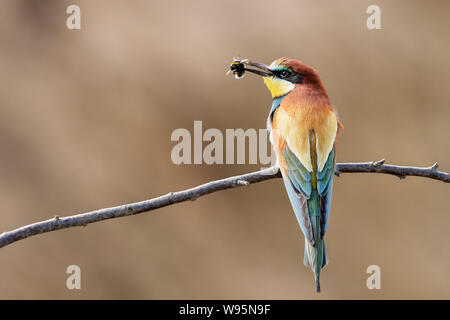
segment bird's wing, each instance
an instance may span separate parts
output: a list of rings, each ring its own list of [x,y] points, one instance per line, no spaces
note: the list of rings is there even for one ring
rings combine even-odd
[[[311,174],[291,150],[287,142],[280,150],[280,166],[283,176],[283,180],[292,206],[299,224],[304,235],[309,241],[313,241],[313,234],[311,222],[308,210],[307,203],[312,191],[311,178]],[[334,171],[335,173],[335,149],[333,148],[330,152],[323,169],[316,174],[317,178],[317,191],[320,197],[320,235],[323,239],[327,226],[332,194]]]
[[[303,233],[308,240],[314,239],[310,216],[321,216],[320,223],[320,235],[323,236],[327,225],[329,206],[331,198],[331,183],[334,172],[334,143],[338,126],[335,114],[330,109],[324,109],[315,115],[312,119],[303,112],[298,112],[294,104],[283,104],[274,112],[273,127],[274,134],[273,141],[287,192],[298,221]],[[315,139],[311,141],[310,128],[314,124]],[[308,201],[314,192],[314,201]],[[315,118],[321,119],[319,123],[314,123]],[[310,203],[311,213],[308,209],[308,202]],[[315,158],[313,167],[312,157]]]
[[[291,150],[288,144],[284,141],[279,141],[279,153],[278,151],[279,159],[279,163],[283,178],[286,190],[300,227],[306,239],[312,242],[313,240],[313,233],[307,205],[307,201],[311,193],[311,174]]]
[[[325,234],[328,222],[328,217],[330,208],[332,192],[333,184],[333,179],[335,171],[335,149],[334,146],[328,155],[328,157],[322,170],[317,172],[317,188],[320,198],[320,229],[321,239],[324,235]]]

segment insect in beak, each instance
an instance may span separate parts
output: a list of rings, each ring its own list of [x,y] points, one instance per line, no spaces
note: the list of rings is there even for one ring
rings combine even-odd
[[[274,75],[272,71],[268,67],[267,65],[257,62],[253,62],[248,59],[244,59],[234,58],[226,75],[233,73],[236,79],[242,78],[246,71],[265,77],[269,77]],[[247,69],[246,65],[258,68],[259,69],[248,68]]]

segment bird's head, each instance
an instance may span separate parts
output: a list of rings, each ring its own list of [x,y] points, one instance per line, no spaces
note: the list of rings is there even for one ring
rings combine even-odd
[[[263,77],[264,81],[272,96],[272,98],[277,98],[285,95],[292,91],[297,86],[312,87],[310,88],[316,89],[325,90],[318,74],[315,69],[295,59],[279,58],[273,62],[268,66],[264,64],[250,61],[248,59],[242,60],[235,60],[231,66],[231,69],[236,76],[239,77],[243,75],[245,71],[251,72],[259,75]],[[246,68],[245,65],[256,67],[257,69]]]

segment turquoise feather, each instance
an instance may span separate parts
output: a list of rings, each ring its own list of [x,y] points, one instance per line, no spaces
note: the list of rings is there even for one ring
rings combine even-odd
[[[305,237],[305,245],[304,264],[310,267],[315,274],[316,290],[320,292],[320,271],[328,262],[327,254],[325,246],[324,237],[326,231],[331,201],[332,187],[335,168],[335,151],[333,147],[322,170],[316,173],[317,181],[317,186],[315,189],[312,184],[312,175],[290,149],[287,144],[281,151],[285,164],[285,172],[283,172],[283,180],[293,209],[300,227]]]

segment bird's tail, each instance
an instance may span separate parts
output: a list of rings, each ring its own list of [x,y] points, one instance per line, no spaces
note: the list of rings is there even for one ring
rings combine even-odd
[[[319,238],[313,244],[305,238],[304,264],[312,269],[315,277],[316,291],[320,293],[320,272],[323,267],[327,264],[328,260],[324,240]]]

